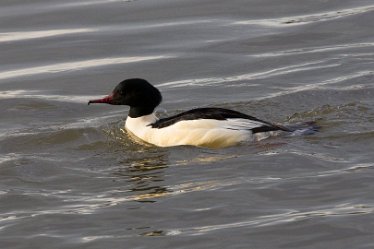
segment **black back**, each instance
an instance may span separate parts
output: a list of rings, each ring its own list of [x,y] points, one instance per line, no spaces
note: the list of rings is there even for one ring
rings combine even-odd
[[[196,108],[198,109],[193,109],[170,117],[161,119],[150,125],[153,128],[163,128],[174,124],[180,121],[192,120],[199,119],[209,119],[224,120],[238,118],[251,120],[263,123],[263,126],[258,127],[251,129],[253,133],[281,130],[288,131],[287,128],[272,124],[268,122],[261,120],[249,115],[235,111],[227,109],[221,108]]]

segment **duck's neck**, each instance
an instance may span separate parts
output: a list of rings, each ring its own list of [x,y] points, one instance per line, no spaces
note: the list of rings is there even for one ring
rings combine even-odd
[[[128,116],[132,118],[136,118],[149,115],[153,113],[155,108],[156,107],[142,107],[144,106],[135,107],[131,106],[129,111],[129,115]]]
[[[125,125],[126,128],[139,137],[141,137],[142,132],[146,131],[143,129],[146,127],[152,128],[151,127],[150,125],[158,120],[158,119],[154,113],[151,114],[142,116],[134,118],[130,116],[127,117]]]

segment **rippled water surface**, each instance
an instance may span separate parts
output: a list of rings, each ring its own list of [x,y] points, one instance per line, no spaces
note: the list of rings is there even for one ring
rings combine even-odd
[[[210,0],[138,0],[34,1],[2,0],[0,7],[0,247],[9,249],[22,248],[299,248],[374,248],[374,97],[374,2],[370,0],[320,0],[316,1],[234,0],[230,1]],[[217,106],[237,110],[276,123],[292,123],[314,120],[323,128],[319,133],[309,136],[284,136],[224,149],[209,149],[188,147],[158,148],[136,143],[122,129],[128,108],[119,106],[87,106],[87,100],[106,95],[121,80],[133,77],[144,77],[161,89],[165,99],[159,109],[160,115],[169,115],[200,106]]]

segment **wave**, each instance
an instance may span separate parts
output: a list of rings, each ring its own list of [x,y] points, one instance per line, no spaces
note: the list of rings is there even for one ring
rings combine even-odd
[[[367,76],[373,75],[374,71],[368,70],[362,70],[364,71],[359,71],[336,77],[319,82],[312,83],[294,87],[287,88],[283,90],[273,93],[268,94],[268,95],[263,97],[257,98],[258,100],[263,99],[273,98],[285,95],[287,95],[300,92],[313,90],[318,89],[323,89],[327,86],[343,82],[349,80]],[[348,89],[344,89],[342,90],[346,90]]]
[[[85,7],[95,5],[114,3],[132,2],[137,0],[89,0],[87,1],[61,2],[62,3],[55,2],[45,3],[41,4],[36,2],[37,3],[28,3],[16,4],[7,6],[3,6],[0,9],[0,17],[17,16],[28,15],[32,15],[49,12],[58,11],[63,11],[67,9],[81,7]]]
[[[0,91],[0,99],[13,99],[17,98],[28,99],[39,99],[53,101],[65,102],[72,103],[87,103],[89,99],[101,97],[101,95],[61,95],[49,94],[45,91],[35,90],[8,90],[4,91]]]
[[[32,39],[43,38],[57,36],[75,34],[80,33],[84,33],[93,32],[94,30],[95,29],[87,28],[78,28],[74,29],[63,29],[41,30],[34,31],[14,32],[6,32],[0,33],[0,42],[5,42],[16,41]]]
[[[347,17],[350,16],[370,12],[374,10],[374,5],[369,5],[365,6],[362,6],[354,8],[349,8],[330,11],[323,12],[304,15],[290,16],[286,17],[263,19],[248,20],[242,21],[237,21],[233,24],[240,25],[255,25],[275,27],[287,27],[292,26],[303,25],[312,23],[329,21]]]
[[[57,63],[50,65],[31,67],[12,70],[4,71],[0,72],[0,80],[15,78],[34,75],[59,73],[69,71],[75,71],[84,69],[88,68],[120,64],[125,64],[145,61],[166,59],[173,57],[170,55],[160,55],[158,56],[144,56],[122,57],[100,58],[69,62]]]
[[[159,84],[156,86],[163,87],[170,87],[172,88],[190,86],[206,86],[218,84],[223,83],[239,81],[244,80],[251,80],[271,78],[277,76],[300,72],[305,71],[315,70],[323,68],[332,67],[336,67],[340,66],[340,63],[334,63],[326,64],[327,60],[318,60],[314,61],[301,63],[285,66],[283,66],[264,71],[238,75],[219,78],[219,77],[204,78],[196,79],[175,81]],[[251,86],[257,86],[255,84]],[[248,84],[245,85],[248,86]]]
[[[304,47],[297,49],[293,49],[280,51],[276,51],[267,53],[254,54],[250,56],[252,57],[258,57],[262,58],[267,57],[276,57],[280,56],[297,55],[303,54],[318,53],[342,50],[360,48],[370,48],[374,46],[374,42],[360,42],[362,43],[357,43],[339,44],[331,46]],[[374,54],[372,53],[367,53],[357,54],[353,53],[352,56],[356,55],[357,56],[371,56]]]
[[[222,224],[202,226],[196,227],[176,229],[171,229],[165,232],[168,235],[176,235],[180,234],[189,235],[200,235],[205,234],[219,230],[238,228],[262,227],[267,226],[272,226],[280,224],[287,223],[316,218],[326,218],[339,216],[358,215],[363,215],[370,214],[374,213],[374,206],[371,204],[359,204],[345,203],[343,204],[337,205],[327,208],[322,208],[309,211],[290,210],[284,213],[260,216],[249,220],[235,222]]]

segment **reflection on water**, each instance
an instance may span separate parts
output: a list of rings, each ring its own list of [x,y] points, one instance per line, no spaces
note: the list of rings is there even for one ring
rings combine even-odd
[[[137,201],[146,202],[155,202],[155,199],[161,197],[165,196],[170,190],[165,186],[164,181],[165,173],[164,169],[167,168],[167,155],[165,154],[144,152],[138,152],[142,156],[137,158],[136,156],[122,161],[117,171],[112,174],[118,177],[125,177],[130,185],[129,186],[129,191],[133,193],[132,198]]]
[[[168,166],[168,154],[167,150],[144,144],[137,141],[132,137],[123,129],[123,122],[118,123],[114,123],[110,128],[105,131],[111,144],[116,150],[126,154],[121,159],[117,169],[113,173],[114,176],[124,178],[129,184],[129,192],[132,192],[131,199],[141,202],[155,202],[155,198],[163,197],[171,191],[163,184],[165,171],[164,171]],[[120,143],[120,149],[117,148]]]

